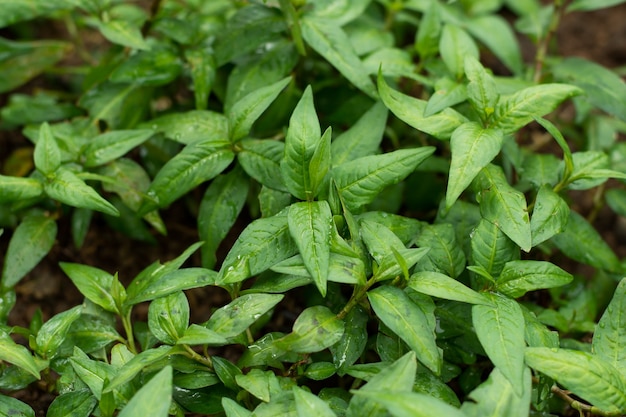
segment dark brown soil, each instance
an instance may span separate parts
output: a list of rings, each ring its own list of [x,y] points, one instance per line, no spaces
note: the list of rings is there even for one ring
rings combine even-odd
[[[178,203],[163,213],[170,236],[155,236],[158,243],[154,245],[133,241],[113,230],[101,219],[96,217],[81,249],[76,249],[72,243],[67,218],[60,220],[58,239],[50,254],[16,286],[17,302],[9,318],[9,324],[27,327],[36,310],[41,309],[45,320],[58,313],[83,302],[83,298],[59,267],[58,262],[76,262],[99,267],[111,273],[118,272],[121,280],[127,283],[141,270],[156,260],[167,261],[176,257],[198,239],[193,218],[183,204]],[[559,54],[566,56],[581,56],[612,68],[626,66],[626,4],[601,11],[582,13],[573,13],[565,16],[557,35]],[[192,312],[192,322],[198,323],[207,320],[212,310],[227,301],[227,295],[221,289],[205,288],[187,292]],[[610,212],[604,210],[599,213],[595,224],[621,258],[626,256],[626,243],[623,222]],[[54,396],[33,385],[30,389],[10,394],[32,406],[38,416],[43,416]],[[0,166],[13,149],[29,145],[21,136],[0,130]],[[0,265],[2,263],[11,232],[5,229],[5,233],[0,239]],[[590,211],[588,194],[581,193],[576,198],[583,213]],[[199,254],[194,254],[188,262],[188,266],[200,266]],[[146,309],[141,307],[136,310],[137,317],[145,317]],[[284,305],[288,309],[298,310],[298,305],[293,303]],[[531,50],[524,55],[533,56]],[[0,97],[0,104],[7,98]]]

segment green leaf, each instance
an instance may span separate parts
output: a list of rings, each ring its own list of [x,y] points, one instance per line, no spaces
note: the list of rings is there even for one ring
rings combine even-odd
[[[260,88],[248,94],[233,104],[227,115],[229,122],[229,134],[231,142],[235,142],[248,135],[254,123],[276,98],[280,93],[291,81],[291,77],[286,77],[279,81],[270,85]]]
[[[41,125],[38,140],[35,146],[34,155],[33,155],[35,166],[38,170],[47,176],[49,176],[59,168],[61,164],[61,152],[48,123],[46,122]]]
[[[216,63],[213,55],[207,54],[205,50],[200,47],[195,49],[185,49],[185,58],[190,68],[190,73],[193,84],[193,88],[196,108],[198,110],[206,110],[210,93],[214,83],[216,74]]]
[[[445,24],[442,30],[439,46],[439,50],[443,61],[451,73],[459,80],[464,74],[464,64],[466,57],[470,56],[479,60],[479,53],[477,45],[467,32],[458,26],[451,24]]]
[[[355,86],[369,96],[375,99],[377,98],[376,88],[373,83],[359,58],[356,54],[345,32],[338,26],[329,21],[322,19],[313,17],[305,16],[301,21],[302,36],[309,46],[322,56]]]
[[[525,369],[523,377],[523,392],[522,396],[517,395],[512,384],[506,379],[498,368],[494,368],[490,374],[489,378],[471,392],[468,397],[473,401],[467,401],[463,403],[461,410],[466,417],[528,417],[530,409],[532,388],[531,374],[529,369]]]
[[[193,324],[185,330],[185,331],[182,337],[177,340],[177,344],[199,345],[222,346],[229,343],[227,339],[213,331],[202,326]]]
[[[470,122],[460,126],[453,132],[450,142],[452,157],[449,175],[449,180],[446,195],[446,207],[449,209],[456,200],[483,168],[489,164],[498,154],[502,146],[503,138],[502,131],[490,129],[484,129],[478,123]]]
[[[622,278],[615,291],[613,297],[599,321],[593,337],[592,346],[592,352],[602,359],[606,361],[622,373],[622,375],[626,375],[626,332],[623,331],[626,326],[626,278]]]
[[[328,187],[326,180],[327,179],[327,175],[331,167],[331,142],[332,130],[329,126],[321,137],[310,160],[309,167],[309,175],[314,196],[318,195],[321,189],[327,189]]]
[[[435,91],[430,97],[424,110],[424,116],[428,117],[438,113],[443,110],[463,102],[467,100],[467,90],[465,84],[456,82],[446,77],[438,80],[435,84]]]
[[[79,105],[87,110],[95,125],[100,121],[106,121],[109,128],[114,129],[133,127],[138,122],[145,117],[148,101],[151,97],[147,87],[142,87],[136,84],[117,84],[108,81],[97,85],[84,93],[79,100]]]
[[[1,285],[3,289],[8,289],[12,288],[46,256],[52,247],[57,235],[57,225],[53,218],[36,215],[27,215],[14,231],[10,241],[5,255],[2,273]]]
[[[350,0],[338,2],[331,0],[320,0],[311,5],[313,10],[307,11],[307,14],[329,21],[339,26],[343,26],[348,23],[361,16],[371,2],[371,0]]]
[[[344,319],[345,325],[345,330],[341,339],[335,344],[330,347],[333,358],[333,362],[338,374],[341,375],[345,373],[347,368],[352,365],[358,360],[365,349],[368,337],[367,329],[367,325],[369,317],[362,307],[358,306],[350,310]]]
[[[318,305],[304,310],[298,317],[295,322],[291,333],[275,341],[276,346],[282,349],[294,352],[303,353],[311,353],[323,350],[333,345],[340,340],[344,332],[344,322],[337,318],[337,316],[325,306]]]
[[[85,166],[92,167],[102,165],[117,159],[141,144],[154,135],[154,131],[146,129],[142,130],[137,129],[133,130],[126,130],[110,131],[93,138],[89,143],[84,153],[85,159]]]
[[[496,225],[523,250],[527,252],[531,249],[531,229],[526,202],[524,194],[509,185],[501,169],[493,165],[488,165],[481,172],[477,178],[477,184],[479,188],[478,198],[482,217]]]
[[[604,152],[596,151],[574,152],[572,156],[572,161],[574,168],[569,179],[568,189],[583,190],[595,187],[603,183],[609,178],[613,178],[626,179],[626,173],[608,169],[610,164],[609,157]]]
[[[109,80],[115,83],[126,83],[144,86],[159,86],[168,84],[175,80],[180,74],[183,68],[183,64],[177,53],[172,49],[161,47],[157,47],[147,51],[140,51],[132,55],[123,61],[111,74]]]
[[[569,4],[567,8],[567,12],[576,11],[588,11],[597,10],[614,6],[624,2],[621,0],[574,0]]]
[[[564,231],[569,219],[569,207],[565,201],[547,185],[543,185],[538,191],[530,223],[531,225],[532,245],[533,247],[551,238],[555,235]]]
[[[401,181],[414,171],[416,167],[434,152],[435,147],[422,147],[414,149],[403,149],[380,155],[366,156],[343,164],[335,168],[331,172],[332,177],[336,183],[339,192],[349,210],[354,211],[374,200],[383,189],[390,185],[396,184]]]
[[[169,414],[169,410],[172,399],[172,367],[168,365],[159,372],[146,383],[130,400],[118,415],[118,417],[135,417],[139,415],[148,415],[156,417],[167,417]]]
[[[44,189],[42,184],[39,180],[32,178],[26,178],[0,175],[0,198],[3,202],[24,201],[42,196]]]
[[[449,139],[455,129],[462,124],[468,121],[464,116],[452,109],[448,108],[433,116],[425,117],[424,112],[426,108],[427,102],[401,93],[390,88],[387,84],[381,72],[378,73],[378,87],[380,96],[383,102],[392,113],[405,122],[414,128],[426,133],[439,139],[445,140]]]
[[[224,396],[222,399],[222,405],[227,417],[251,417],[253,413],[243,407],[239,405],[233,400]]]
[[[80,264],[72,263],[60,262],[59,265],[64,272],[72,281],[81,293],[89,300],[106,310],[114,313],[121,314],[112,293],[114,277],[109,273],[98,268]]]
[[[217,261],[216,253],[219,246],[237,219],[245,203],[249,188],[249,182],[243,173],[241,169],[236,168],[226,174],[219,176],[213,180],[205,192],[198,210],[198,232],[200,237],[205,243],[201,249],[202,253],[202,265],[207,268],[214,268]]]
[[[98,23],[98,29],[105,38],[113,43],[135,49],[146,50],[150,49],[149,44],[144,39],[139,28],[128,21],[124,20],[112,20],[105,22]]]
[[[377,392],[383,390],[390,390],[397,394],[401,393],[410,392],[414,383],[417,369],[417,363],[415,358],[415,354],[412,350],[393,363],[383,368],[378,374],[374,376],[362,387],[356,392]],[[365,416],[376,417],[388,415],[375,398],[356,395],[351,398],[345,417],[360,417]]]
[[[422,228],[421,232],[415,240],[416,244],[421,247],[425,247],[430,249],[426,256],[426,260],[418,264],[418,269],[430,269],[444,273],[454,278],[458,277],[465,269],[466,260],[465,255],[461,248],[456,241],[456,235],[453,225],[448,223],[441,223],[439,224],[427,225]]]
[[[486,45],[491,52],[500,59],[502,63],[516,75],[522,75],[524,66],[519,42],[509,23],[501,16],[494,14],[485,14],[467,20],[465,23],[468,31],[481,42]]]
[[[493,304],[489,305],[473,305],[472,310],[472,321],[479,340],[489,358],[511,384],[515,392],[519,396],[523,394],[524,370],[524,350],[525,346],[524,333],[524,318],[521,309],[515,300],[492,294],[486,294]]]
[[[238,386],[249,392],[257,398],[265,402],[270,402],[270,385],[275,376],[271,371],[264,372],[259,369],[252,369],[246,375],[240,374],[235,375],[235,380]]]
[[[49,197],[71,206],[96,210],[112,216],[119,216],[119,212],[113,205],[103,198],[91,187],[73,173],[65,168],[61,167],[54,173],[50,182],[45,183],[44,190]]]
[[[382,141],[388,115],[387,109],[382,102],[377,102],[366,112],[347,130],[339,135],[332,141],[331,146],[332,166],[338,166],[349,161],[377,153],[379,146]]]
[[[57,314],[45,323],[43,325],[37,334],[36,341],[36,350],[38,354],[45,358],[50,359],[57,355],[57,350],[64,340],[73,322],[82,314],[83,306],[77,306]]]
[[[423,60],[429,57],[436,55],[439,51],[439,45],[442,25],[441,22],[441,14],[439,4],[435,2],[431,2],[425,11],[419,24],[415,39],[415,48],[420,56]]]
[[[217,277],[217,272],[204,268],[192,267],[173,271],[162,275],[160,274],[154,279],[152,279],[139,289],[139,292],[133,291],[132,293],[128,290],[126,300],[124,304],[126,307],[137,304],[141,302],[153,300],[157,298],[166,296],[174,292],[211,285],[215,285]]]
[[[626,410],[626,380],[622,374],[610,364],[599,357],[586,352],[564,349],[553,349],[541,347],[526,348],[525,359],[527,364],[531,367],[555,380],[573,393],[604,411],[618,414]]]
[[[33,0],[5,0],[2,2],[3,12],[0,18],[0,27],[8,26],[18,22],[28,20],[51,13],[60,9],[71,9],[76,4],[71,0],[54,0],[44,3],[38,3]]]
[[[293,391],[296,403],[296,408],[298,413],[298,417],[335,417],[336,415],[329,406],[328,403],[321,399],[317,396],[296,386],[293,387]]]
[[[176,344],[178,339],[183,336],[188,325],[190,312],[189,305],[186,295],[182,291],[178,291],[151,301],[148,312],[148,326],[153,335],[162,342],[171,345]]]
[[[55,41],[36,41],[32,42],[11,42],[8,44],[17,49],[17,53],[13,54],[8,57],[0,59],[0,72],[3,76],[0,80],[0,94],[11,91],[34,78],[53,66],[62,59],[70,51],[72,47],[70,43]],[[8,15],[4,11],[5,4],[2,4],[3,10],[1,19]],[[4,47],[8,43],[2,39],[0,46]],[[41,7],[38,3],[37,7]]]
[[[397,250],[392,248],[392,251],[385,256],[381,261],[372,279],[377,282],[401,276],[408,280],[408,270],[412,267],[429,253],[430,248],[412,248],[408,249],[404,248]]]
[[[465,60],[464,65],[465,74],[469,82],[467,86],[468,99],[472,105],[480,114],[483,122],[487,121],[492,115],[499,100],[499,96],[493,76],[487,72],[480,62],[472,56],[468,56]]]
[[[165,115],[148,121],[138,126],[143,129],[152,129],[157,132],[161,132],[168,138],[180,143],[187,145],[197,141],[209,142],[212,141],[216,144],[226,144],[228,139],[228,120],[223,114],[206,110],[194,110],[186,112],[178,112]]]
[[[97,399],[88,389],[81,389],[79,390],[66,392],[56,397],[49,407],[46,416],[49,417],[89,417],[98,403]]]
[[[597,268],[616,272],[622,269],[619,260],[613,251],[592,225],[583,217],[574,211],[570,210],[568,222],[563,232],[554,236],[551,240],[563,253],[572,259]]]
[[[10,397],[0,394],[0,415],[10,417],[35,417],[35,412],[30,406],[15,398]]]
[[[113,342],[123,342],[124,340],[119,334],[115,328],[115,323],[99,316],[83,312],[81,316],[73,322],[64,341],[64,345],[75,346],[87,353],[92,353],[108,346]]]
[[[167,162],[156,175],[148,191],[149,195],[154,198],[159,207],[166,207],[183,195],[201,184],[215,177],[230,165],[234,158],[234,153],[229,148],[215,143],[211,140],[195,142],[186,146],[181,152]]]
[[[146,350],[134,356],[120,368],[119,368],[117,373],[104,387],[102,393],[105,394],[114,390],[122,386],[130,381],[136,376],[145,368],[168,356],[172,350],[172,346],[161,346],[159,347]],[[160,397],[152,397],[152,399],[158,398]],[[171,387],[169,391],[171,392]]]
[[[288,190],[296,197],[301,200],[311,200],[314,196],[309,167],[311,160],[320,140],[321,132],[313,101],[312,88],[308,86],[302,96],[291,116],[285,142],[284,155],[280,165],[282,175]]]
[[[542,261],[522,260],[506,262],[503,270],[496,283],[496,290],[512,298],[518,298],[524,295],[527,291],[564,286],[572,281],[573,276],[557,266],[549,262]]]
[[[370,254],[378,264],[382,263],[384,258],[392,253],[393,249],[398,250],[406,249],[404,243],[387,227],[377,222],[365,219],[360,221],[360,235]]]
[[[288,216],[289,231],[297,246],[306,267],[322,296],[326,296],[326,289],[330,259],[330,247],[332,220],[332,214],[327,201],[316,201],[312,202],[303,202],[292,204],[289,209]]]
[[[91,359],[78,347],[74,347],[73,354],[69,359],[72,368],[76,375],[90,390],[97,400],[102,400],[102,391],[105,381],[113,377],[115,370],[114,366],[104,362]]]
[[[0,334],[0,360],[1,360],[14,365],[26,371],[32,375],[37,379],[40,379],[40,368],[34,358],[28,350],[27,348],[14,342],[10,335],[2,331]]]
[[[474,304],[478,304],[491,305],[491,301],[483,295],[469,288],[458,281],[446,275],[437,272],[429,271],[422,271],[411,275],[408,286],[418,292],[440,298]]]
[[[520,90],[510,95],[501,97],[495,111],[491,126],[502,130],[505,135],[514,133],[519,129],[533,120],[533,117],[540,117],[555,110],[562,101],[582,93],[583,91],[577,87],[564,84],[541,84]]]
[[[352,391],[358,397],[365,397],[376,403],[383,405],[394,417],[430,417],[434,415],[450,417],[465,417],[465,415],[457,408],[431,396],[415,392],[400,392],[382,389],[374,391],[364,390]]]
[[[263,315],[269,311],[285,297],[280,294],[245,294],[228,304],[215,311],[205,325],[208,329],[213,331],[226,339],[233,338],[242,333]]]
[[[471,238],[472,264],[481,267],[492,276],[498,276],[501,272],[506,262],[519,259],[520,255],[519,247],[510,239],[494,224],[482,218],[479,223],[472,232]]]
[[[435,329],[431,328],[429,320],[423,310],[412,301],[405,292],[395,287],[385,285],[373,290],[368,291],[367,295],[373,310],[381,321],[408,344],[415,353],[420,361],[435,374],[441,373],[442,357],[435,341]]]
[[[551,68],[557,79],[570,83],[583,89],[586,95],[586,99],[593,105],[615,116],[626,122],[626,105],[623,98],[626,93],[626,86],[620,76],[610,69],[578,57],[565,58]],[[578,1],[574,1],[570,6],[572,8]],[[598,4],[603,2],[594,1],[589,3]],[[582,3],[587,2],[586,0],[582,0],[577,3]]]
[[[297,247],[289,232],[287,213],[284,211],[274,216],[255,220],[246,227],[232,247],[225,259],[219,272],[218,285],[239,282],[264,271],[281,261],[297,253]]]
[[[267,140],[244,139],[239,144],[242,148],[237,157],[239,162],[247,174],[266,187],[275,190],[286,192],[288,191],[283,179],[281,171],[280,163],[284,153],[285,147],[284,143],[279,141]]]

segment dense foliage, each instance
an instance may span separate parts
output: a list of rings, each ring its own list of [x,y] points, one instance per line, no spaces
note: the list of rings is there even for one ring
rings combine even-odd
[[[31,407],[9,395],[36,383],[57,395],[46,414],[51,417],[205,415],[224,412],[228,416],[407,416],[512,417],[564,415],[573,412],[619,416],[626,411],[626,267],[592,225],[603,206],[626,216],[626,144],[616,139],[626,128],[626,86],[615,72],[582,58],[553,56],[550,46],[563,13],[609,7],[622,1],[578,0],[543,5],[537,0],[265,0],[154,0],[150,6],[119,0],[0,1],[0,92],[8,95],[0,127],[20,132],[32,142],[32,151],[2,155],[4,169],[0,178],[0,226],[9,242],[3,265],[0,292],[0,415],[35,416]],[[80,248],[94,218],[100,217],[132,239],[151,240],[156,232],[177,238],[162,219],[169,206],[181,199],[194,221],[199,241],[174,260],[148,265],[134,278],[75,262],[58,265],[85,298],[84,303],[45,320],[38,313],[27,329],[7,322],[16,301],[15,287],[54,247],[60,220],[70,219],[74,244]],[[203,323],[191,323],[186,289],[221,286],[231,298]],[[302,307],[289,333],[266,330],[281,302],[293,296]],[[572,191],[590,190],[595,203],[590,213],[579,213],[572,208]],[[529,37],[537,47],[533,61],[523,61],[518,37]],[[570,273],[577,262],[591,266],[595,272],[587,277]],[[134,320],[133,308],[149,302],[146,322]],[[54,24],[69,35],[50,38],[40,27]],[[223,258],[217,250],[229,235],[235,241]],[[224,357],[234,344],[242,353],[235,362]],[[253,219],[234,237],[236,219]],[[201,265],[188,265],[195,251],[201,251]]]

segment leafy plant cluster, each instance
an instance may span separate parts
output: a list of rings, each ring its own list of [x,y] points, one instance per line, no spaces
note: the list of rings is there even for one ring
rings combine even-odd
[[[591,10],[623,3],[609,0],[557,0],[546,6],[535,0],[378,0],[154,1],[150,9],[119,0],[51,0],[44,2],[2,0],[0,49],[0,91],[9,95],[0,112],[3,129],[22,132],[34,145],[3,156],[4,170],[0,178],[0,219],[8,244],[1,276],[0,388],[0,415],[35,416],[32,408],[9,394],[38,382],[56,395],[47,416],[155,416],[223,413],[227,416],[406,416],[501,417],[565,415],[569,410],[607,416],[626,414],[626,267],[591,224],[605,204],[617,215],[626,216],[626,144],[616,139],[626,128],[626,87],[615,72],[582,58],[551,55],[550,45],[562,15],[575,10]],[[133,279],[77,262],[59,264],[86,301],[45,321],[39,312],[26,329],[8,323],[19,283],[55,246],[58,221],[69,221],[74,244],[80,248],[95,216],[134,239],[153,241],[155,233],[168,234],[163,215],[179,199],[194,218],[199,241],[174,260],[149,265]],[[220,286],[231,298],[203,323],[191,323],[186,289]],[[287,297],[296,297],[302,306],[290,332],[266,331],[277,307]],[[216,254],[238,218],[251,218],[223,259]],[[527,36],[537,45],[534,61],[524,63],[517,36]],[[68,35],[42,39],[38,22],[55,23]],[[594,206],[582,214],[569,207],[581,195],[593,195]],[[566,272],[579,262],[593,267],[594,275],[586,278]],[[133,308],[149,302],[147,321],[134,320]],[[235,363],[223,357],[234,344],[243,352]],[[195,251],[201,251],[201,265],[184,266]],[[32,78],[45,86],[31,92]]]

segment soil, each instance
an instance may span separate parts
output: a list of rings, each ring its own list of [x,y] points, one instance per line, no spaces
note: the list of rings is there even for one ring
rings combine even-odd
[[[180,254],[189,246],[199,240],[193,218],[184,203],[177,203],[161,214],[166,223],[170,236],[155,236],[156,244],[137,242],[112,229],[99,217],[95,217],[82,247],[77,248],[73,245],[67,216],[59,221],[59,231],[57,241],[49,255],[16,286],[17,302],[9,318],[10,325],[27,327],[36,311],[41,308],[44,320],[83,302],[83,297],[59,268],[58,262],[75,262],[95,266],[112,273],[118,272],[122,282],[127,283],[144,268],[156,260],[164,262],[174,258]],[[581,56],[612,68],[626,66],[626,4],[599,11],[567,14],[563,19],[556,37],[558,53],[564,56]],[[192,314],[192,322],[199,323],[207,320],[213,309],[222,305],[227,301],[226,292],[215,288],[202,288],[187,292]],[[602,210],[596,218],[595,225],[620,257],[626,257],[626,243],[623,220],[607,210]],[[29,389],[9,394],[32,406],[38,416],[44,416],[48,407],[54,396],[33,384]],[[0,166],[11,152],[21,146],[28,146],[28,142],[16,132],[0,131]],[[279,325],[289,328],[300,307],[292,300],[284,303]],[[591,210],[589,193],[578,193],[572,196],[581,212],[585,214]],[[5,230],[5,234],[0,239],[0,265],[12,232]],[[200,266],[199,252],[191,257],[186,266]],[[138,319],[146,316],[147,306],[139,306],[135,313]],[[527,42],[525,56],[533,57],[533,45]],[[587,274],[589,270],[576,266],[580,269],[572,272]],[[41,80],[36,80],[27,87],[33,90]],[[5,97],[0,97],[0,104],[7,102]]]

